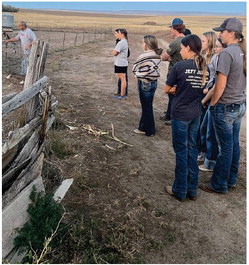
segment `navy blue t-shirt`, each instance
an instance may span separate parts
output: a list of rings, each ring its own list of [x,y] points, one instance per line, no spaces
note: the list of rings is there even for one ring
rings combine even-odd
[[[207,71],[206,83],[202,86],[202,71],[198,70],[194,60],[192,59],[181,61],[175,64],[166,82],[167,85],[172,86],[176,86],[176,93],[172,102],[171,111],[171,118],[182,120],[191,120],[201,115],[202,113],[201,101],[204,96],[203,91],[209,79],[209,71]]]

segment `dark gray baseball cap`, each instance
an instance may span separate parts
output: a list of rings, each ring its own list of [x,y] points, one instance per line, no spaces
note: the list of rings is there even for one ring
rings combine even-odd
[[[214,31],[219,31],[228,30],[237,32],[242,33],[243,29],[243,26],[240,20],[236,18],[227,18],[229,19],[225,19],[223,23],[220,26],[220,27],[213,28]]]

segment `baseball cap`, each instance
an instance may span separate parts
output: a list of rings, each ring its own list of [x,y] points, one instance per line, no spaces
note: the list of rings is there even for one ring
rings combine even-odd
[[[177,25],[182,25],[183,24],[183,20],[179,18],[174,18],[171,22],[170,28],[171,27]]]
[[[213,28],[214,31],[219,31],[228,30],[237,32],[242,33],[243,27],[243,26],[240,20],[236,18],[227,18],[229,19],[225,19],[224,21],[220,26],[220,27]]]

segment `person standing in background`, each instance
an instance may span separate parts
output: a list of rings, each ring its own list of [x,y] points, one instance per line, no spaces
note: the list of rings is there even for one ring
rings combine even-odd
[[[202,105],[207,109],[204,119],[204,120],[207,119],[206,143],[206,153],[204,161],[204,164],[199,166],[200,171],[209,171],[209,172],[213,171],[213,169],[215,165],[218,153],[218,145],[215,134],[212,118],[209,107],[209,104],[213,94],[215,85],[208,91],[208,92],[202,101]],[[227,48],[227,45],[222,43],[221,39],[219,37],[216,42],[215,49],[215,53],[217,55],[213,57],[211,63],[209,66],[210,72],[215,72],[215,76],[214,78],[216,83],[217,76],[216,73],[219,55],[224,48]]]
[[[121,94],[121,82],[122,84],[120,77],[118,80],[118,89],[116,93],[115,92],[114,96],[120,96]],[[128,69],[127,67],[126,78],[126,90],[125,95],[128,96]],[[130,51],[128,47],[128,57],[127,55],[128,59],[130,55]],[[120,40],[121,39],[116,39],[116,45]]]
[[[172,20],[170,27],[170,31],[173,36],[174,36],[175,40],[170,43],[168,48],[165,53],[163,53],[161,57],[163,62],[164,61],[169,61],[169,64],[167,78],[168,78],[173,67],[176,63],[182,60],[181,53],[180,55],[181,47],[181,40],[185,37],[184,33],[185,31],[185,27],[182,20],[180,18],[176,18]],[[159,118],[162,120],[164,120],[166,125],[171,125],[171,106],[174,95],[172,94],[168,94],[168,104],[166,112]]]
[[[217,59],[215,53],[215,48],[217,37],[217,36],[214,31],[210,31],[208,32],[204,32],[202,36],[201,35],[202,45],[202,53],[205,58],[210,71],[210,78],[208,83],[204,91],[205,96],[212,87],[213,87],[216,73],[215,67],[214,69],[213,65],[215,60]],[[201,121],[197,139],[198,149],[198,161],[203,162],[205,158],[207,150],[206,143],[207,125],[208,121],[206,115],[207,107],[203,108],[203,113],[201,117]]]
[[[228,193],[228,191],[236,187],[238,180],[238,174],[240,155],[239,135],[242,118],[244,116],[246,109],[246,96],[245,92],[246,88],[246,42],[242,33],[243,29],[243,26],[240,20],[236,18],[228,18],[218,27],[212,30],[221,32],[219,36],[224,44],[229,46],[220,53],[217,68],[217,79],[210,105],[210,109],[219,148],[219,152],[212,176],[211,181],[207,184],[200,184],[199,188],[206,192],[221,193]]]
[[[29,62],[29,58],[31,51],[31,47],[33,42],[36,38],[36,36],[32,30],[28,28],[26,22],[22,21],[21,20],[18,24],[18,27],[20,30],[17,36],[8,40],[3,41],[7,43],[10,42],[14,42],[21,41],[21,44],[24,55],[23,58],[21,65],[21,72],[20,74],[25,76],[26,75]]]
[[[156,131],[153,112],[153,101],[155,92],[157,88],[157,80],[160,76],[160,68],[162,49],[158,47],[158,43],[156,37],[152,35],[146,35],[143,39],[142,45],[145,52],[139,56],[134,65],[132,70],[135,75],[138,79],[138,88],[140,101],[142,109],[142,114],[140,120],[138,129],[135,129],[134,132],[138,134],[142,134],[148,136],[153,136]]]
[[[114,34],[116,39],[117,39],[121,40],[117,43],[113,52],[114,58],[114,71],[118,76],[119,79],[121,79],[121,91],[120,95],[114,96],[114,99],[120,99],[118,100],[126,99],[126,94],[125,96],[126,90],[126,84],[127,86],[126,80],[126,76],[128,65],[128,38],[128,34],[126,29],[116,29]]]

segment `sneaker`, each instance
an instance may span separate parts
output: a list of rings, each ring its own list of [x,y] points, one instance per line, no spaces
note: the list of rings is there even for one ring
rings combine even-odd
[[[120,93],[116,92],[115,94],[114,92],[114,96],[120,96]]]
[[[114,96],[113,99],[119,99],[120,100],[125,99],[126,101],[127,97],[125,96]]]
[[[197,166],[199,167],[199,170],[206,172],[213,172],[213,169],[206,168],[204,165]]]
[[[145,132],[142,131],[138,129],[135,129],[133,132],[137,134],[141,134],[145,135]]]

